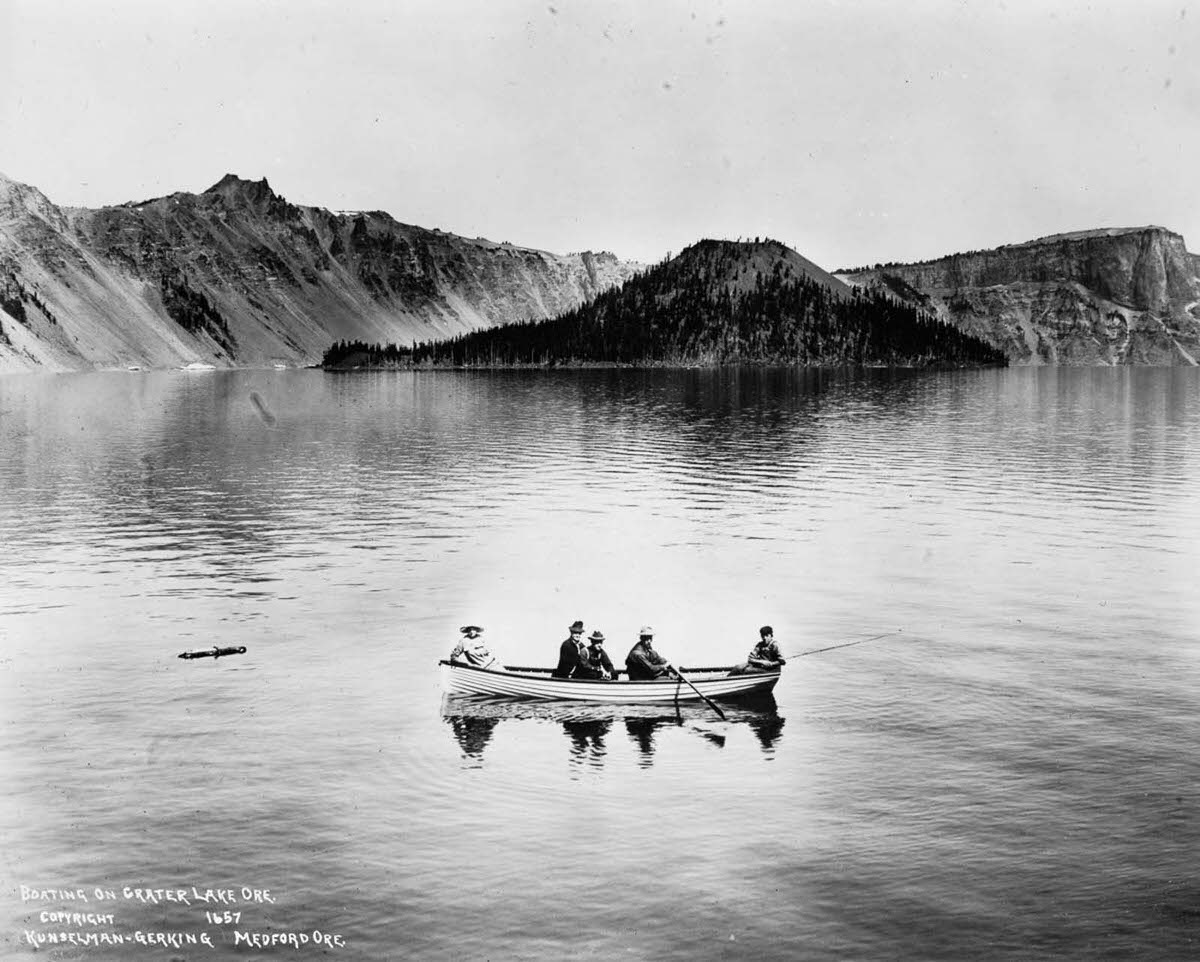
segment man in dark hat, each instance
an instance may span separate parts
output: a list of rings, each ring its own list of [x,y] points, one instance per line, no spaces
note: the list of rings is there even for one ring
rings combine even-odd
[[[630,680],[649,680],[671,673],[671,664],[653,648],[653,629],[645,625],[639,631],[639,640],[630,651],[626,659],[627,672]]]
[[[569,628],[569,637],[561,643],[559,662],[551,676],[557,678],[570,678],[586,659],[585,653],[586,649],[583,639],[584,626],[582,620],[576,620]]]
[[[483,628],[475,625],[468,625],[460,628],[460,632],[465,636],[452,651],[449,660],[453,662],[494,670],[504,670],[503,665],[493,656],[482,638]]]
[[[616,672],[610,659],[603,647],[605,638],[602,632],[595,630],[588,638],[589,643],[583,654],[581,663],[575,670],[574,677],[607,680],[612,680],[616,678]]]

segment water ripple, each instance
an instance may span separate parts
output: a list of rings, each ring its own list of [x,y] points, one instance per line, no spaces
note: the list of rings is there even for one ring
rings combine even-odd
[[[1200,518],[1200,376],[1179,371],[813,372],[763,370],[444,373],[352,376],[275,372],[0,379],[0,630],[5,637],[2,752],[6,857],[26,878],[91,883],[260,881],[280,888],[284,902],[262,925],[347,928],[350,959],[395,957],[398,931],[411,958],[453,959],[505,950],[523,958],[780,957],[780,946],[854,959],[893,958],[899,944],[914,958],[1092,958],[1097,944],[1116,957],[1180,957],[1194,925],[1197,761],[1188,748],[1200,671],[1200,602],[1194,590]],[[548,663],[574,617],[604,631],[619,662],[643,623],[655,624],[661,650],[683,665],[739,661],[768,622],[790,654],[883,633],[886,639],[790,661],[771,710],[716,717],[701,706],[618,712],[548,705],[447,704],[436,690],[433,667],[472,621],[510,664]],[[245,644],[238,657],[182,661],[182,649]],[[598,906],[580,918],[562,904]]]

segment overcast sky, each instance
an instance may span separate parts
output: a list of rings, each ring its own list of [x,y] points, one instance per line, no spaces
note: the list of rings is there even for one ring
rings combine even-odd
[[[96,206],[209,187],[227,171],[269,183],[291,202],[341,209],[384,209],[401,221],[560,252],[608,249],[625,258],[653,261],[702,237],[774,236],[826,268],[925,258],[1079,229],[1160,224],[1183,234],[1194,252],[1200,242],[1200,0],[1165,2],[753,2],[438,0],[434,2],[312,2],[0,0],[0,172],[38,187],[59,205]]]

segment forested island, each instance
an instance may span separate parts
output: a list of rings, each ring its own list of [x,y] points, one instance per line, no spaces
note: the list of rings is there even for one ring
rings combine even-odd
[[[1007,364],[1003,351],[897,299],[884,288],[849,287],[776,241],[737,242],[704,240],[574,309],[547,320],[520,322],[440,340],[407,345],[338,341],[326,351],[321,365],[330,369],[444,367],[542,367],[604,365],[641,366],[705,366],[746,363],[827,366],[951,367]]]

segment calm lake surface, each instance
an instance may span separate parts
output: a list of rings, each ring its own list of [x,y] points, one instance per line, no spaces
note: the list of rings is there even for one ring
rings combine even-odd
[[[41,946],[38,959],[340,958],[357,960],[1184,959],[1200,952],[1200,593],[1200,370],[1018,369],[978,372],[611,371],[331,375],[318,372],[149,373],[0,377],[0,956],[35,958],[28,933],[208,934],[214,945]],[[550,664],[573,619],[604,631],[617,662],[649,622],[662,652],[684,667],[739,662],[768,622],[787,653],[865,640],[864,644],[790,660],[771,705],[731,711],[725,723],[704,708],[598,711],[444,700],[435,666],[473,621],[508,664]],[[302,947],[237,945],[238,934],[309,937]],[[243,656],[184,662],[181,650],[246,645]],[[109,913],[112,923],[42,922],[44,911]],[[23,900],[21,889],[83,890],[90,901]],[[189,903],[139,901],[132,889],[185,889]],[[232,890],[232,904],[198,902],[192,890]],[[241,912],[229,925],[205,911]]]

